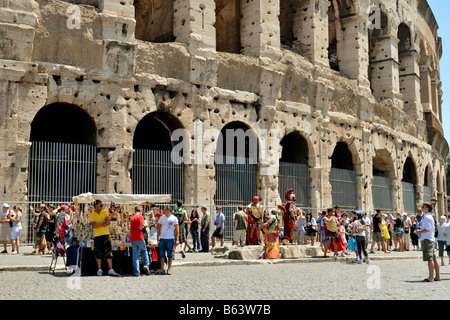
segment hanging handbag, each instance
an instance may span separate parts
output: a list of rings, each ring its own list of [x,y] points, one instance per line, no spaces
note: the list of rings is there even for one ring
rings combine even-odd
[[[348,242],[348,250],[352,251],[356,251],[357,249],[356,242],[353,236],[351,236]]]

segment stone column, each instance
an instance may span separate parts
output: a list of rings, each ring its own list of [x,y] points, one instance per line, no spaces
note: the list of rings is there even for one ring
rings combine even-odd
[[[369,54],[368,56],[368,42],[367,17],[362,16],[362,14],[358,14],[340,18],[340,24],[341,32],[338,32],[338,38],[337,51],[340,70],[341,74],[357,81],[360,86],[370,87],[370,84],[368,78]]]
[[[2,0],[0,3],[0,34],[3,34],[0,38],[0,59],[27,61],[32,61],[33,45],[35,33],[35,29],[38,21],[34,11],[39,6],[34,0]]]
[[[311,200],[311,204],[313,216],[318,217],[319,211],[326,209],[323,203],[323,192],[322,187],[324,184],[324,179],[326,176],[322,168],[310,168],[309,173],[311,182],[310,184]],[[325,181],[326,183],[326,178]]]
[[[421,65],[420,68],[420,75],[421,83],[420,81],[421,101],[424,113],[425,112],[432,112],[433,108],[432,103],[432,98],[431,79],[431,75],[432,69],[430,65]]]
[[[186,43],[190,54],[190,58],[189,79],[191,83],[198,84],[204,84],[210,86],[215,86],[217,82],[217,70],[218,64],[216,58],[216,32],[214,27],[215,19],[215,4],[214,0],[203,0],[199,1],[189,0],[175,0],[174,5],[174,33],[177,42]]]
[[[102,114],[98,121],[99,125],[98,130],[97,145],[98,149],[97,170],[97,193],[119,193],[123,194],[132,192],[130,172],[132,165],[132,157],[134,150],[127,146],[127,138],[125,133],[127,113],[126,102],[124,98],[120,96],[114,95],[115,99],[109,108],[105,106],[109,111]]]
[[[280,5],[279,0],[265,1],[267,0],[241,0],[241,44],[243,48],[242,54],[250,56],[260,58],[264,60],[273,60],[277,61],[281,56],[280,43],[280,26],[278,17],[280,12]]]
[[[404,123],[408,128],[405,127],[405,130],[410,129],[412,120],[415,122],[415,126],[410,133],[417,137],[422,137],[426,126],[423,113],[423,108],[421,104],[420,81],[420,71],[418,61],[419,55],[416,49],[413,49],[399,54],[400,74],[399,73],[400,85],[400,92],[403,97],[403,110],[405,113],[406,119],[411,123]]]
[[[440,87],[441,83],[439,79],[438,73],[437,71],[433,71],[431,77],[431,98],[432,110],[436,117],[440,120],[439,115],[439,110],[438,112],[440,101],[439,93],[440,91]]]
[[[110,74],[115,74],[119,76],[125,76],[134,73],[136,51],[135,36],[135,25],[133,0],[100,0],[99,5],[99,15],[102,26],[103,50],[103,71]]]
[[[399,94],[399,79],[398,56],[398,40],[396,36],[391,34],[386,35],[380,35],[372,38],[370,42],[371,49],[370,52],[370,77],[371,87],[374,96],[379,103],[387,99],[397,99],[401,100],[401,96]]]
[[[330,2],[326,0],[302,0],[294,4],[295,13],[297,13],[294,19],[294,36],[295,40],[293,45],[300,53],[302,55],[309,58],[312,62],[326,66],[329,64],[328,59],[328,15],[327,13]]]

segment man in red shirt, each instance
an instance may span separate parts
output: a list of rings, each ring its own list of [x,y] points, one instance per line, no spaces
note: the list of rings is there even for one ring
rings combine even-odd
[[[149,226],[144,221],[140,207],[135,207],[135,213],[130,222],[130,241],[132,245],[133,262],[134,270],[134,276],[140,276],[139,254],[141,254],[143,262],[143,268],[144,272],[148,275],[150,274],[149,265],[149,256],[142,230]]]

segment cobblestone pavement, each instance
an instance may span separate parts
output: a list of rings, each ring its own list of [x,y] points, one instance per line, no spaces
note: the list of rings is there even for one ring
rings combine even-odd
[[[380,260],[388,255],[379,252],[372,254],[371,264],[354,265],[348,260],[342,258],[335,261],[316,258],[314,263],[306,262],[273,263],[262,261],[258,263],[245,262],[229,264],[231,261],[212,261],[210,253],[190,253],[184,262],[189,259],[195,263],[182,266],[182,261],[176,260],[171,275],[159,276],[155,275],[135,277],[134,276],[108,277],[67,275],[64,270],[57,270],[54,275],[45,270],[9,271],[13,269],[6,269],[0,273],[0,294],[4,300],[27,299],[41,299],[45,293],[45,299],[66,300],[138,300],[142,299],[167,300],[273,300],[274,296],[281,300],[315,300],[332,299],[336,300],[363,299],[401,300],[408,299],[448,299],[450,295],[450,267],[445,256],[446,265],[440,268],[442,281],[431,283],[420,282],[427,276],[427,264],[420,259],[421,252],[411,252],[389,256],[389,260]],[[15,259],[32,259],[50,262],[50,257],[21,255],[0,255],[0,262]]]

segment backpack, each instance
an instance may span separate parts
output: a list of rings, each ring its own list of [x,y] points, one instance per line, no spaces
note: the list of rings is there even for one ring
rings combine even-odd
[[[174,210],[174,215],[177,217],[179,226],[181,226],[184,222],[184,218],[182,214],[182,212],[185,210],[181,209],[178,209]]]
[[[362,232],[366,231],[366,227],[364,223],[363,225],[358,219],[358,224],[360,225],[355,228],[355,233],[358,234],[362,233]]]

